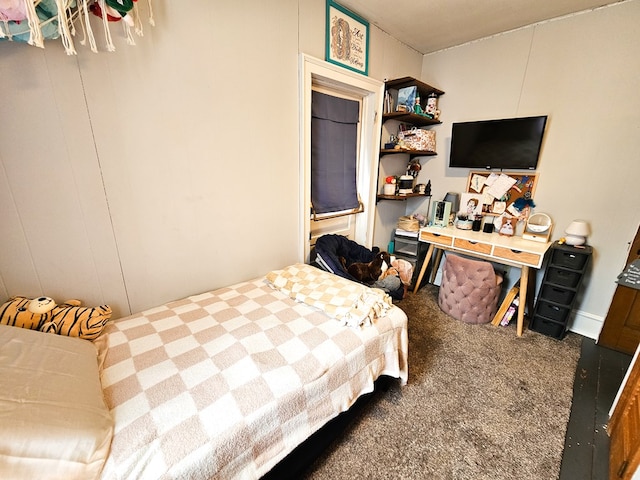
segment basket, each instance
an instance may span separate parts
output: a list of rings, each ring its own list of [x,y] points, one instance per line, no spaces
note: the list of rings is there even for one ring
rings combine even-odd
[[[401,216],[398,221],[397,227],[402,230],[409,231],[419,231],[420,228],[419,221],[409,216]]]
[[[402,131],[398,133],[398,138],[403,146],[408,150],[427,151],[436,152],[436,132],[432,130],[425,130],[414,127],[410,130],[406,131]]]

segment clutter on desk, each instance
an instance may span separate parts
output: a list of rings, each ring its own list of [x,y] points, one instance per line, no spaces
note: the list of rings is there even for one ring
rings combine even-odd
[[[466,213],[462,212],[460,212],[456,215],[456,219],[454,223],[455,227],[462,230],[471,230],[473,222]]]
[[[523,239],[544,242],[548,242],[551,234],[553,224],[551,218],[546,213],[535,213],[526,219],[525,229],[522,235]]]
[[[445,196],[443,200],[451,203],[451,211],[455,213],[459,211],[460,199],[460,197],[458,193],[452,192],[448,192]]]
[[[427,217],[419,213],[414,213],[412,216],[412,218],[416,219],[419,223],[420,227],[424,227],[426,226],[428,222]]]
[[[461,197],[461,202],[460,213],[466,214],[468,216],[472,217],[475,215],[482,215],[483,209],[482,196],[478,194],[472,193],[463,193]]]
[[[430,217],[432,226],[446,227],[449,225],[452,212],[451,211],[451,202],[445,201],[435,201],[433,203]]]
[[[513,236],[515,232],[515,225],[516,219],[509,214],[507,212],[494,220],[494,228],[498,231],[499,235],[506,236]]]

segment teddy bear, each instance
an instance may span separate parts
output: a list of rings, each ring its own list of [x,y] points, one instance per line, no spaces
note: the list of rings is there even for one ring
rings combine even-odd
[[[96,307],[82,307],[80,300],[69,300],[58,306],[51,297],[40,297],[33,299],[15,295],[0,307],[0,324],[42,331],[46,333],[52,333],[92,340],[99,336],[113,313],[108,304]]]

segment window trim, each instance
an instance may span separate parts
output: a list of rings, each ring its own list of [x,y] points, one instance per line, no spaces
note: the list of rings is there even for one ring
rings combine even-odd
[[[357,186],[365,212],[355,216],[355,241],[368,248],[372,248],[375,217],[375,206],[378,171],[378,159],[380,147],[382,107],[384,92],[384,82],[367,77],[304,54],[300,54],[299,82],[300,96],[300,197],[299,219],[301,239],[299,256],[302,261],[308,261],[310,252],[310,227],[309,214],[311,202],[311,92],[313,87],[320,87],[329,91],[361,99],[361,117],[362,121],[361,134],[359,138]]]

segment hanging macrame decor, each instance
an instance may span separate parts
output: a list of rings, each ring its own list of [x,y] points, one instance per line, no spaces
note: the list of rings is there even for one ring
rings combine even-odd
[[[91,51],[98,52],[96,42],[90,20],[92,16],[100,18],[106,43],[105,47],[107,51],[116,51],[111,35],[110,25],[121,23],[128,44],[135,45],[132,30],[140,37],[144,34],[136,0],[0,0],[0,39],[25,42],[31,45],[44,48],[44,40],[53,39],[60,39],[68,55],[78,54],[73,41],[76,35],[76,24],[79,24],[82,31],[81,45],[86,45],[88,40]],[[154,25],[153,13],[151,0],[147,0],[149,13],[149,24]]]

